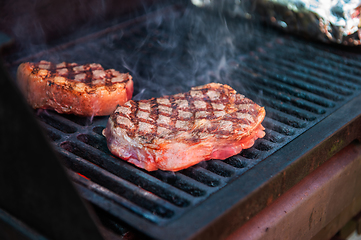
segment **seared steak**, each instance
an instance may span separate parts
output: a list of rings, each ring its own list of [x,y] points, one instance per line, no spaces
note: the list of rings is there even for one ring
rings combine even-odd
[[[223,160],[238,153],[243,149],[251,147],[257,138],[262,138],[265,134],[264,129],[261,123],[265,116],[265,110],[251,100],[238,93],[229,86],[215,83],[211,83],[206,85],[192,88],[189,92],[147,100],[135,101],[131,100],[120,106],[111,114],[107,126],[103,131],[103,135],[107,138],[108,147],[113,154],[125,160],[149,171],[160,169],[162,170],[177,171],[194,165],[204,160],[215,159]]]
[[[74,63],[65,63],[55,64],[45,61],[41,61],[38,63],[23,63],[18,67],[17,76],[17,80],[20,87],[30,105],[35,109],[37,108],[52,109],[60,113],[66,113],[87,116],[110,115],[115,109],[118,104],[122,104],[131,99],[133,92],[133,84],[132,77],[127,73],[120,73],[114,69],[104,70],[102,66],[96,63],[81,65]]]

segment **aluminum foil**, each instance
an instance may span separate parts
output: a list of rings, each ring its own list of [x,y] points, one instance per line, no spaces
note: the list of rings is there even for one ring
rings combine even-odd
[[[325,42],[329,42],[346,45],[361,45],[361,20],[360,16],[361,6],[361,0],[191,0],[194,5],[228,13],[233,16],[240,16],[249,19],[253,19],[265,21],[286,31]]]

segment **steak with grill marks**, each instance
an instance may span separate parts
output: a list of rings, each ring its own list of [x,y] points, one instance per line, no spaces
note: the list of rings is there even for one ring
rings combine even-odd
[[[211,83],[206,85],[192,88],[189,92],[145,100],[135,101],[131,100],[122,105],[117,107],[108,120],[107,127],[102,131],[107,140],[108,147],[113,154],[141,168],[151,171],[158,169],[172,171],[177,171],[194,165],[204,160],[217,159],[223,160],[237,154],[243,149],[252,147],[256,139],[264,137],[264,128],[261,124],[265,116],[265,110],[251,100],[240,94],[229,86],[216,83]]]
[[[20,87],[30,105],[34,108],[52,109],[60,113],[66,113],[84,116],[96,116],[109,115],[114,111],[118,104],[122,104],[131,99],[133,92],[133,84],[132,77],[127,73],[121,73],[112,69],[105,70],[101,65],[95,63],[80,65],[76,63],[62,63],[56,64],[46,61],[41,61],[37,63],[23,63],[18,67],[17,76],[17,80]]]

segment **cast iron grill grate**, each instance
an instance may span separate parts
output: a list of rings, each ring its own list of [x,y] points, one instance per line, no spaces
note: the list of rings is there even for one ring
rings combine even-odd
[[[157,224],[164,224],[168,221],[179,216],[201,202],[233,179],[240,176],[245,171],[258,163],[329,114],[359,90],[361,84],[353,74],[339,71],[336,77],[328,68],[320,70],[310,59],[310,55],[317,56],[319,52],[321,56],[316,58],[319,63],[325,51],[315,49],[309,54],[301,51],[293,56],[302,61],[297,63],[297,67],[285,60],[288,55],[281,57],[278,48],[282,48],[282,52],[294,52],[292,47],[282,45],[276,46],[265,54],[261,52],[256,53],[246,59],[238,60],[236,66],[232,70],[231,78],[235,81],[241,81],[246,78],[251,83],[246,84],[247,96],[257,101],[266,108],[267,116],[264,122],[266,129],[266,138],[258,140],[254,146],[224,161],[214,160],[174,173],[158,171],[149,173],[112,157],[107,147],[105,139],[101,134],[107,122],[107,117],[96,117],[91,121],[87,118],[60,115],[50,111],[42,111],[38,115],[54,144],[63,157],[65,166],[71,170],[87,177],[82,178],[72,174],[74,181],[82,186],[93,190],[104,197],[115,201],[119,208],[125,208]],[[336,55],[326,61],[341,63],[340,69],[344,67]],[[347,79],[339,80],[339,75],[348,75]],[[307,68],[309,75],[304,74]],[[317,79],[313,76],[323,76]]]
[[[123,221],[138,229],[139,220],[144,219],[148,229],[155,225],[164,227],[207,199],[211,195],[216,193],[230,182],[241,177],[244,173],[306,131],[360,93],[361,82],[358,59],[328,52],[327,48],[316,44],[308,44],[261,28],[255,31],[254,36],[251,40],[255,46],[252,51],[245,51],[241,48],[229,56],[223,69],[216,81],[228,84],[266,108],[267,115],[263,124],[266,129],[266,137],[258,140],[252,148],[244,150],[239,154],[223,161],[217,160],[208,161],[175,173],[159,171],[147,172],[112,156],[107,148],[105,139],[101,133],[106,125],[107,117],[82,118],[70,115],[61,115],[51,111],[38,111],[37,115],[76,186],[84,198]],[[84,62],[84,59],[102,63],[105,67],[114,67],[110,56],[120,53],[131,61],[135,59],[132,52],[141,52],[142,59],[137,59],[137,67],[130,68],[131,74],[141,78],[152,79],[158,75],[152,75],[154,61],[164,63],[167,58],[175,58],[180,69],[190,67],[188,51],[173,52],[163,46],[169,43],[172,21],[164,21],[160,24],[149,24],[149,18],[146,22],[136,21],[123,27],[117,27],[81,42],[81,46],[69,44],[62,48],[58,48],[31,59],[35,61],[46,58],[51,59],[69,59],[68,61]],[[140,92],[143,87],[149,88],[148,94],[154,94],[161,83],[154,82],[141,86],[135,80],[136,92]],[[179,89],[176,80],[168,83],[173,92]],[[187,48],[187,41],[175,40],[179,48]],[[201,78],[194,78],[195,85],[203,83]],[[159,71],[168,72],[166,66]],[[77,52],[76,57],[68,52]],[[180,33],[186,38],[187,33]]]

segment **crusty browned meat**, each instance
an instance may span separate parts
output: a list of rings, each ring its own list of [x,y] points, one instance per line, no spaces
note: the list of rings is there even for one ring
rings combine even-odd
[[[39,108],[52,109],[60,113],[66,113],[84,116],[93,116],[110,115],[115,109],[118,104],[122,104],[131,99],[133,92],[133,84],[132,77],[127,73],[120,73],[114,69],[104,70],[102,66],[94,63],[82,65],[74,63],[64,63],[56,64],[46,61],[41,61],[37,63],[23,63],[18,67],[17,76],[17,80],[20,87],[30,105],[35,109]]]
[[[149,171],[160,169],[162,170],[177,171],[194,165],[204,160],[215,159],[225,159],[238,153],[243,149],[252,147],[255,140],[265,135],[264,129],[261,123],[265,116],[265,110],[251,100],[238,93],[229,86],[215,83],[211,83],[206,85],[192,88],[190,92],[146,100],[136,101],[131,100],[116,109],[109,118],[107,126],[103,131],[103,135],[107,138],[108,147],[113,154],[125,160]]]

